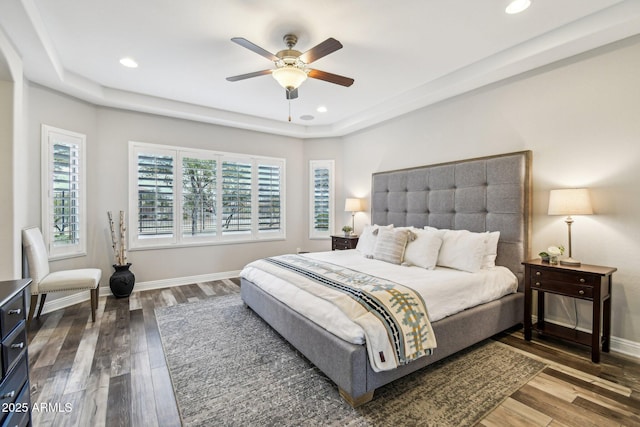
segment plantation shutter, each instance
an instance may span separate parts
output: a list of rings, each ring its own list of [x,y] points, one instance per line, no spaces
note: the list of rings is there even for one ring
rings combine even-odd
[[[215,235],[216,229],[216,161],[212,159],[207,159],[184,157],[182,161],[182,230],[183,236]]]
[[[53,246],[73,245],[78,243],[80,239],[80,215],[84,215],[80,208],[81,204],[80,159],[79,145],[70,143],[54,142],[52,149],[52,162],[51,169],[52,173],[51,194],[51,203],[53,203],[53,216],[52,229],[50,230],[51,242]]]
[[[259,231],[268,230],[279,230],[281,227],[281,185],[281,167],[274,165],[263,165],[259,164],[258,167],[258,227]]]
[[[315,230],[325,232],[329,230],[330,186],[330,176],[328,168],[317,168],[314,172],[314,226]]]
[[[252,166],[250,162],[222,161],[222,227],[223,233],[244,232],[251,232],[251,210]]]
[[[310,160],[310,175],[309,179],[310,185],[310,227],[309,234],[310,238],[327,238],[331,235],[334,225],[334,160]]]
[[[174,157],[170,155],[151,154],[139,153],[137,157],[138,219],[138,237],[173,237],[174,188],[173,184],[174,178]]]

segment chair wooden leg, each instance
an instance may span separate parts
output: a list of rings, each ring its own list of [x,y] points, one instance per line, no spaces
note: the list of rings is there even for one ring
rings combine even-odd
[[[40,295],[40,302],[36,318],[40,318],[41,313],[43,309],[43,308],[47,295],[46,293]]]
[[[96,288],[90,290],[91,296],[91,304],[92,322],[95,322],[95,313],[97,308],[98,300],[98,288]]]
[[[34,315],[34,313],[36,309],[37,304],[39,295],[35,294],[36,295],[31,295],[30,302],[30,310],[29,310],[27,322],[27,326],[29,326]]]

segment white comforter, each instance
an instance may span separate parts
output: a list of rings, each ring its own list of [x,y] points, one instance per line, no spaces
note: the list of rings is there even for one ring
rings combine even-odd
[[[503,296],[517,291],[517,279],[511,271],[504,267],[498,267],[473,273],[438,267],[434,270],[427,270],[423,268],[400,266],[377,260],[367,258],[356,250],[311,253],[303,255],[311,258],[333,263],[402,284],[413,289],[421,294],[426,304],[430,321],[433,322],[471,307],[497,299]],[[288,306],[340,338],[355,344],[363,344],[365,340],[364,331],[331,303],[296,287],[277,277],[249,265],[240,273],[242,277],[250,281]]]

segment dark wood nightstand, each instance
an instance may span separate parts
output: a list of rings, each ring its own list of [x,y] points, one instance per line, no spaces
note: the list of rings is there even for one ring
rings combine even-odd
[[[610,347],[611,307],[612,275],[618,269],[610,267],[583,264],[579,266],[551,265],[538,259],[521,263],[525,266],[525,297],[524,320],[524,335],[526,340],[532,340],[532,329],[542,334],[553,336],[586,345],[591,347],[592,362],[600,363],[600,344],[603,352],[608,352]],[[545,308],[544,293],[548,293],[586,300],[592,302],[592,333],[584,332],[554,324],[545,322],[544,317]],[[538,320],[537,324],[532,324],[532,290],[538,291]]]
[[[332,250],[340,250],[355,249],[357,245],[359,238],[358,236],[350,236],[348,237],[331,235],[332,243]]]

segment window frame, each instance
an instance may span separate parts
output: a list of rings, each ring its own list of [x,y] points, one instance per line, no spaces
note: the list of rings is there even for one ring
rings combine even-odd
[[[87,223],[86,196],[87,192],[86,163],[86,135],[80,133],[42,124],[41,129],[41,169],[42,173],[41,194],[42,200],[41,209],[42,235],[48,251],[48,260],[54,260],[77,257],[87,256]],[[71,145],[77,145],[78,149],[78,198],[78,231],[78,240],[75,244],[56,245],[51,236],[51,230],[53,226],[55,213],[52,193],[54,189],[53,175],[54,171],[53,166],[54,146],[60,142]]]
[[[309,160],[309,239],[329,239],[334,232],[335,224],[335,160]],[[329,222],[327,231],[320,231],[315,228],[315,204],[316,200],[315,195],[315,171],[318,169],[328,169],[329,173],[329,196],[328,204]]]
[[[133,141],[129,141],[129,217],[129,249],[134,250],[191,246],[215,245],[272,240],[284,240],[286,236],[286,186],[286,159],[280,158],[241,154]],[[138,180],[137,171],[138,153],[170,153],[174,158],[173,179],[174,210],[173,235],[169,238],[139,238],[138,229]],[[183,212],[183,162],[185,158],[216,160],[216,188],[215,193],[216,225],[214,234],[204,233],[200,235],[184,235]],[[224,217],[222,213],[223,195],[223,182],[222,178],[224,162],[232,162],[247,163],[251,165],[251,222],[249,231],[225,232],[223,228]],[[270,165],[280,167],[280,229],[259,231],[258,215],[258,165]]]

